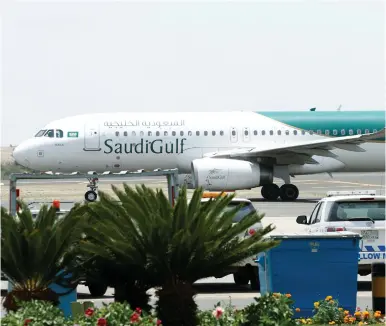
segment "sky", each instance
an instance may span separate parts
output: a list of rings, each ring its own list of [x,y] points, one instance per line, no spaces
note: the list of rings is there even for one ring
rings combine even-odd
[[[341,105],[341,110],[385,110],[385,1],[270,1],[198,2],[176,1],[172,2],[142,1],[61,1],[1,0],[1,146],[16,145],[33,135],[50,121],[73,115],[96,112],[193,111],[231,111],[308,110],[314,106],[318,110],[335,110]]]

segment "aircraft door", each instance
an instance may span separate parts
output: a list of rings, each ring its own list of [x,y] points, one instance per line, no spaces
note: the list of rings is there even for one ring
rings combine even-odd
[[[237,142],[238,138],[237,131],[237,129],[233,127],[231,127],[230,132],[231,142],[233,143]]]
[[[99,151],[101,150],[100,145],[100,133],[99,124],[90,122],[85,124],[84,145],[84,150],[87,151]]]

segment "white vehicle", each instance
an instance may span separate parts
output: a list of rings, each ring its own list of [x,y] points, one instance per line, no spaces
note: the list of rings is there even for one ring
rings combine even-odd
[[[359,233],[362,237],[360,244],[359,268],[358,274],[363,275],[367,275],[371,273],[371,264],[374,262],[384,262],[386,257],[385,246],[385,196],[376,195],[375,191],[351,191],[346,192],[330,192],[327,197],[320,200],[315,207],[309,218],[304,215],[297,217],[297,223],[306,225],[305,229],[310,233],[319,232],[349,231]]]
[[[237,285],[247,285],[250,281],[251,285],[251,288],[255,290],[259,290],[260,284],[258,278],[257,264],[255,261],[256,255],[238,263],[234,265],[229,269],[221,271],[215,278],[221,278],[229,274],[233,274],[234,280]],[[231,202],[227,205],[226,211],[233,209],[237,206],[242,205],[240,209],[233,219],[233,225],[241,221],[244,217],[253,212],[257,212],[255,208],[250,200],[242,198],[233,198]],[[252,226],[247,230],[243,233],[239,236],[243,238],[253,235],[258,229],[264,228],[260,221]],[[203,203],[220,194],[218,193],[204,193],[203,197],[201,200]]]
[[[179,183],[194,189],[201,186],[210,191],[237,190],[261,187],[261,194],[265,199],[276,200],[279,196],[282,200],[291,201],[298,199],[299,190],[291,181],[291,177],[321,173],[344,172],[385,172],[385,111],[366,111],[319,111],[292,112],[288,111],[256,112],[142,112],[100,113],[68,117],[48,123],[31,138],[17,146],[12,155],[18,164],[34,170],[45,172],[71,173],[77,171],[84,174],[92,171],[96,173],[164,169],[178,168],[179,172]],[[86,200],[93,201],[97,199],[98,179],[90,176]],[[274,183],[274,177],[285,181],[281,187]]]

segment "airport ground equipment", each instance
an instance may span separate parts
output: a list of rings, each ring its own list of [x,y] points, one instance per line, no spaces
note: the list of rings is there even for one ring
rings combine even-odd
[[[85,196],[86,201],[92,201],[96,200],[97,196],[95,192],[96,190],[96,184],[99,179],[106,178],[113,178],[140,177],[166,176],[167,180],[169,201],[173,204],[178,195],[178,169],[162,170],[158,169],[153,171],[142,171],[134,172],[122,171],[118,173],[113,173],[108,171],[98,174],[92,171],[86,174],[75,172],[68,174],[44,172],[46,173],[12,173],[9,178],[10,186],[10,214],[16,215],[17,205],[16,201],[18,196],[17,181],[25,179],[32,180],[47,180],[72,179],[87,178],[91,183],[87,186],[92,189],[86,193]]]
[[[320,232],[351,231],[361,234],[360,250],[358,270],[358,274],[362,276],[371,274],[371,264],[377,262],[382,262],[386,259],[385,230],[385,195],[377,195],[375,190],[356,190],[352,191],[328,191],[326,197],[321,199],[315,206],[310,216],[302,215],[297,217],[297,223],[305,225],[305,230],[311,233]]]
[[[372,264],[372,311],[381,311],[381,315],[385,315],[385,308],[386,304],[385,295],[385,262],[377,262]]]
[[[325,232],[317,234],[301,233],[281,233],[271,234],[266,237],[272,240],[281,240],[280,245],[258,255],[256,260],[259,266],[260,294],[280,292],[284,294],[289,293],[300,311],[295,313],[295,318],[307,318],[313,316],[314,302],[324,300],[328,295],[339,301],[340,306],[349,311],[355,311],[357,296],[357,276],[360,235],[353,232],[346,231],[344,232]]]

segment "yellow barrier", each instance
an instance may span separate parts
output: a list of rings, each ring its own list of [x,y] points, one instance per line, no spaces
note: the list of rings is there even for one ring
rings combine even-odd
[[[383,262],[381,263],[373,263],[372,266],[372,273],[371,271],[372,279],[372,311],[380,311],[383,316],[385,313],[386,300],[385,299],[385,263]]]

